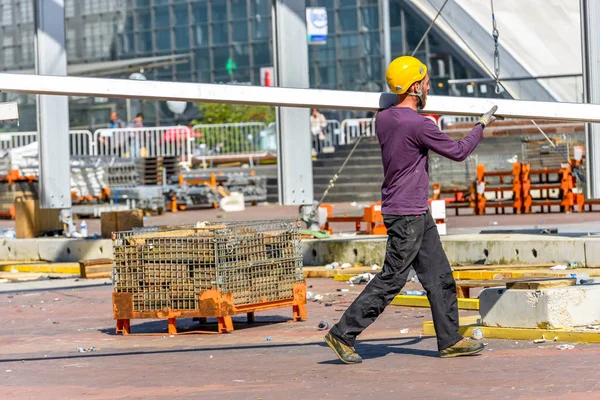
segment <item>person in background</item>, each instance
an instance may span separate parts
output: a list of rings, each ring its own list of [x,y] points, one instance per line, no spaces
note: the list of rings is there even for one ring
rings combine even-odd
[[[144,127],[143,120],[144,120],[144,116],[143,113],[138,113],[129,126],[135,128],[139,128]]]
[[[311,112],[310,119],[310,127],[313,138],[313,156],[321,149],[322,145],[322,141],[325,140],[324,130],[327,126],[327,122],[326,118],[317,108],[313,108]]]
[[[134,158],[141,154],[144,156],[146,151],[145,147],[145,143],[137,143],[138,138],[135,132],[130,132],[130,140],[132,155]],[[143,122],[144,118],[143,113],[138,113],[132,121],[128,127],[135,128],[143,128],[144,126]],[[144,132],[145,136],[145,141],[149,140],[148,139],[148,132]],[[141,149],[137,149],[140,144],[142,147]]]
[[[116,155],[120,155],[122,150],[123,152],[124,139],[122,134],[111,132],[101,135],[98,139],[99,143],[101,146],[101,152],[108,155],[110,146],[112,146],[112,152]],[[126,128],[125,122],[120,119],[117,112],[115,111],[110,113],[109,120],[108,129],[121,129]]]

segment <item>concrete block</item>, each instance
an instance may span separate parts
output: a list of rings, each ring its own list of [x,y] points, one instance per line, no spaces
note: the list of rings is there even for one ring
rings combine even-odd
[[[108,239],[78,239],[56,238],[38,238],[34,239],[8,239],[0,241],[0,260],[15,261],[37,261],[60,262],[77,262],[81,260],[103,258],[113,258],[113,252],[112,241]]]
[[[592,267],[590,268],[600,267],[600,237],[595,239],[585,240],[585,251],[586,267]]]
[[[457,235],[442,237],[442,243],[451,264],[469,264],[482,263],[495,265],[512,264],[528,264],[551,263],[562,264],[575,261],[584,266],[586,261],[585,246],[585,240],[577,238],[535,235],[526,235],[518,234],[514,235],[498,234],[480,234],[478,235]]]
[[[579,327],[595,324],[600,324],[600,284],[591,284],[536,290],[531,290],[496,288],[489,288],[482,291],[479,296],[480,304],[480,311],[483,325],[494,327],[557,329]]]
[[[339,237],[328,239],[302,240],[303,256],[303,261],[305,266],[320,266],[334,262],[367,265],[377,264],[382,266],[385,255],[385,251],[387,240],[387,236],[371,236],[367,237],[351,237],[349,238]]]

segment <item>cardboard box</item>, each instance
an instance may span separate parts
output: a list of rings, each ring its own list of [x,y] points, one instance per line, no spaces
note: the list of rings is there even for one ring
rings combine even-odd
[[[46,232],[64,230],[63,224],[60,220],[60,209],[40,209],[38,200],[30,200],[16,199],[14,205],[15,205],[16,233],[16,237],[20,239],[29,238],[34,238],[42,235]]]
[[[132,210],[128,211],[104,212],[101,215],[101,229],[102,237],[110,239],[112,236],[112,232],[125,231],[131,230],[134,228],[143,227],[143,214],[142,210]]]

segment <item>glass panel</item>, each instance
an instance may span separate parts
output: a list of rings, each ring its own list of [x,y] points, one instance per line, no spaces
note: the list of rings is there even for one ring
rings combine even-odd
[[[178,4],[173,7],[174,17],[176,26],[177,25],[189,25],[189,17],[187,4]]]
[[[160,28],[169,27],[170,25],[170,15],[169,8],[170,7],[166,6],[155,7],[155,26],[156,28]]]
[[[348,59],[341,63],[342,74],[343,90],[360,90],[361,88],[360,84],[361,80],[360,71],[360,59]]]
[[[358,34],[345,34],[340,36],[340,54],[341,58],[351,58],[356,57],[360,55],[359,51],[358,40]]]
[[[239,67],[248,66],[250,65],[249,55],[250,51],[250,46],[247,44],[233,44],[233,49],[234,59]]]
[[[157,30],[156,33],[156,46],[158,50],[170,50],[171,48],[171,39],[170,30],[166,29],[162,29],[164,30]]]
[[[225,21],[228,19],[227,16],[227,3],[228,2],[220,0],[222,1],[213,1],[211,10],[212,20],[213,22],[218,21]]]
[[[223,71],[226,67],[229,57],[229,46],[220,46],[213,49],[214,62],[214,66],[215,70],[219,69]]]
[[[247,4],[246,0],[230,0],[231,2],[231,19],[245,19],[248,17],[247,8]]]
[[[210,61],[209,56],[208,49],[200,49],[195,51],[195,66],[196,70],[210,70]]]
[[[208,21],[208,17],[207,4],[204,2],[200,3],[194,2],[193,4],[192,2],[193,23],[199,23],[206,22]]]
[[[233,21],[232,24],[232,31],[233,41],[239,41],[246,42],[249,40],[248,35],[248,21],[244,20],[242,21]]]
[[[365,7],[361,9],[362,26],[367,28],[370,30],[379,30],[379,15],[377,6],[368,6],[370,7]]]
[[[395,27],[400,27],[401,25],[401,12],[402,14],[401,2],[404,0],[390,0],[390,25],[392,28]]]
[[[217,24],[213,24],[212,28],[213,40],[213,44],[224,44],[229,42],[228,33],[228,23],[226,22],[222,22]]]
[[[253,39],[267,39],[269,36],[271,25],[271,17],[263,17],[259,16],[254,20],[252,22],[252,27]]]
[[[341,31],[358,31],[358,24],[357,13],[355,8],[349,8],[345,9],[339,9],[339,20]]]
[[[175,36],[175,48],[182,50],[186,50],[190,48],[190,36],[189,34],[190,30],[188,26],[180,26],[182,27],[177,26],[174,30]]]
[[[393,58],[398,57],[404,54],[403,45],[403,37],[401,28],[393,28],[390,33],[391,41],[391,52]]]
[[[271,0],[251,0],[251,11],[253,15],[270,16],[271,14],[271,9],[270,4]]]
[[[204,46],[209,44],[209,42],[208,25],[204,24],[200,25],[198,25],[194,26],[194,40],[195,46]]]
[[[318,69],[319,79],[319,87],[324,88],[332,88],[332,89],[337,87],[337,83],[336,62],[330,62],[328,63],[319,63]]]
[[[136,13],[137,15],[137,28],[141,30],[147,29],[151,29],[152,25],[151,18],[151,14],[150,10],[146,9],[147,10],[141,10]]]
[[[380,43],[380,36],[379,32],[374,32],[372,33],[362,34],[362,36],[364,53],[367,55],[377,55],[381,54]]]
[[[254,64],[263,66],[270,65],[271,59],[270,51],[268,42],[264,42],[260,43],[253,43]]]

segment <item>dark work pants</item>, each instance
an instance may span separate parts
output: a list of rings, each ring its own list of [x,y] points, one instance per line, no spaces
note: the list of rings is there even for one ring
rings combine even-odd
[[[405,285],[410,267],[413,266],[421,283],[426,291],[431,307],[433,321],[437,336],[438,349],[442,350],[453,345],[463,338],[458,332],[458,311],[455,282],[434,221],[429,213],[423,215],[407,216],[384,215],[384,222],[388,232],[388,237],[385,261],[381,272],[374,277],[345,312],[341,319],[330,331],[332,335],[347,345],[353,347],[357,336],[372,323],[373,323]]]

